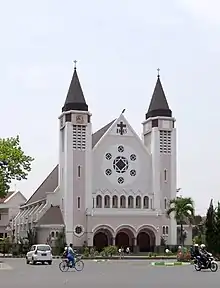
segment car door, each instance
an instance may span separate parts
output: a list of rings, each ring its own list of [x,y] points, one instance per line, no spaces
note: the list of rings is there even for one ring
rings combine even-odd
[[[28,255],[28,260],[31,260],[35,250],[36,250],[36,245],[33,245],[28,253],[27,257]]]

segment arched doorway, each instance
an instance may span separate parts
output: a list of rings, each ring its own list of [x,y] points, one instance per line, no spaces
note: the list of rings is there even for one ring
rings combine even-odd
[[[123,232],[119,232],[116,237],[116,241],[115,239],[116,245],[118,247],[123,247],[125,248],[130,246],[129,243],[130,245],[129,241],[129,237],[127,233]]]
[[[153,231],[149,229],[143,229],[138,233],[137,240],[137,245],[139,249],[139,252],[153,252],[154,250],[155,245],[156,241],[155,235]]]
[[[113,237],[111,233],[108,229],[104,229],[100,228],[95,234],[93,238],[93,246],[97,249],[95,250],[100,251],[105,247],[112,245],[112,241]]]
[[[129,228],[122,228],[117,232],[115,240],[115,244],[117,247],[121,247],[125,249],[128,247],[130,247],[131,251],[133,250],[134,234]]]

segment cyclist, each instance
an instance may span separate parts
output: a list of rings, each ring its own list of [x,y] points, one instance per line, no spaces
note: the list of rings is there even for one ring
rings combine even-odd
[[[65,247],[65,249],[64,253],[66,256],[69,262],[69,266],[72,267],[75,265],[75,260],[73,248],[73,244],[71,243],[69,246]]]

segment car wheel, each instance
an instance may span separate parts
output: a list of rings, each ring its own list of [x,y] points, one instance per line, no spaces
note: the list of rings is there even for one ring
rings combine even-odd
[[[48,265],[52,265],[52,261],[48,261]]]
[[[29,264],[30,262],[26,257],[26,264]]]

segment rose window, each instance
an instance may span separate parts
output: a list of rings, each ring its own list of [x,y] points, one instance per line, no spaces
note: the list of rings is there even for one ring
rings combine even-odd
[[[136,176],[136,170],[132,169],[130,172],[130,176]]]
[[[119,184],[123,184],[124,182],[124,178],[123,177],[119,177],[118,180],[118,181]]]
[[[77,234],[81,234],[82,232],[82,227],[81,226],[77,226],[75,229],[75,233]]]
[[[111,160],[112,156],[111,153],[106,153],[105,157],[107,160]]]
[[[121,156],[118,156],[118,158],[117,156],[113,162],[113,166],[114,170],[118,173],[123,173],[127,171],[128,167],[128,161],[125,157]]]
[[[135,154],[131,154],[130,157],[130,158],[131,161],[135,161],[136,159],[136,155]]]
[[[118,152],[122,153],[123,151],[124,153],[124,147],[120,145],[118,148]]]
[[[108,177],[109,176],[112,174],[112,170],[110,169],[106,169],[105,173]]]

